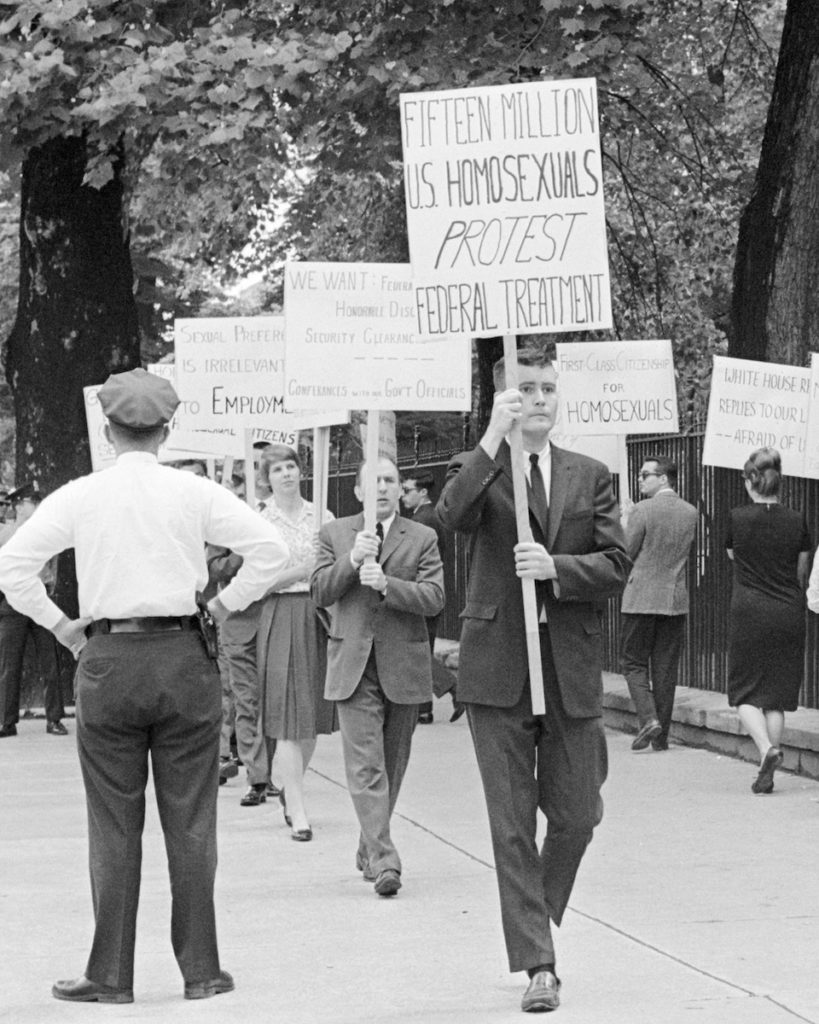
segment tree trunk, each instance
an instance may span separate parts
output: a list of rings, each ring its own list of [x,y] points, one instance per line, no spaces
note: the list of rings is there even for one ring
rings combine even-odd
[[[29,152],[23,164],[21,190],[20,267],[18,311],[5,353],[6,375],[14,396],[16,427],[16,481],[36,480],[44,494],[91,469],[82,387],[103,382],[109,374],[139,366],[139,333],[133,283],[120,163],[114,180],[100,191],[83,185],[87,151],[81,138],[61,138]]]
[[[493,406],[495,392],[492,371],[495,362],[503,356],[503,341],[502,337],[475,339],[478,365],[478,386],[477,407],[475,413],[475,427],[473,439],[476,444],[483,435],[489,423]]]
[[[29,152],[23,163],[21,189],[20,272],[17,316],[5,352],[6,376],[13,393],[16,424],[16,484],[34,480],[45,495],[69,480],[90,471],[90,456],[82,386],[102,383],[109,374],[139,366],[139,331],[133,288],[121,163],[117,165],[115,177],[102,191],[82,185],[87,155],[82,138],[57,139]],[[72,550],[60,557],[54,601],[71,617],[77,615],[76,582]],[[67,696],[74,663],[70,655],[63,650],[60,674]]]
[[[815,0],[789,0],[772,96],[753,193],[741,219],[734,276],[731,337],[728,350],[731,356],[804,366],[819,334],[819,125],[819,19]]]

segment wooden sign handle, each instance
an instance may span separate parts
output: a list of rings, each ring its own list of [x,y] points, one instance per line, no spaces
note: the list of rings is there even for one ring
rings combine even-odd
[[[532,710],[534,715],[545,715],[545,706],[535,581],[531,579],[521,579]],[[516,423],[508,435],[511,459],[516,521],[518,542],[532,542],[533,536],[530,525],[525,473],[523,467],[523,448],[520,424]],[[505,335],[503,339],[504,353],[505,383],[507,388],[518,387],[518,371],[516,339],[514,335]]]
[[[255,450],[253,446],[253,431],[249,429],[244,429],[244,446],[245,480],[246,502],[250,508],[255,510],[257,504],[256,493],[256,468],[254,460]]]
[[[313,431],[313,502],[315,510],[316,529],[320,529],[324,521],[327,506],[329,463],[330,427],[315,427]]]
[[[367,434],[365,450],[366,475],[362,482],[365,496],[364,507],[364,526],[366,530],[374,532],[376,527],[376,515],[377,485],[379,454],[379,422],[380,418],[378,410],[369,410],[367,414]],[[364,561],[371,563],[375,561],[375,556],[368,556]]]

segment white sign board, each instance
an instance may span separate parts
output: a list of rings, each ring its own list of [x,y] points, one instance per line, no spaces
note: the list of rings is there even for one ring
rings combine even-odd
[[[287,327],[286,402],[305,407],[325,407],[334,404],[350,408],[373,410],[469,410],[471,406],[471,348],[469,338],[419,339],[417,334],[411,267],[406,264],[323,263],[290,262],[285,267],[285,311]]]
[[[303,411],[303,407],[286,399],[284,392],[284,318],[279,316],[178,319],[174,323],[176,385],[179,396],[185,403],[185,428],[216,429],[232,428],[240,432],[246,428],[291,431],[347,422],[348,415],[343,404],[323,402],[320,411]],[[190,436],[184,435],[185,444],[190,444]]]
[[[188,410],[190,403],[180,399],[180,404],[170,424],[170,434],[164,450],[175,450],[179,459],[187,457],[179,452],[189,451],[204,456],[243,458],[244,453],[244,443],[242,431],[229,427],[198,428],[190,426],[191,416]],[[174,363],[157,363],[147,365],[148,371],[162,377],[170,382],[178,392],[176,368]]]
[[[783,471],[786,475],[805,476],[806,431],[811,390],[811,370],[795,366],[716,356],[714,360],[702,463],[741,470],[752,451],[762,447],[772,447],[780,451]]]
[[[418,333],[422,336],[465,334],[476,338],[508,334],[583,331],[612,327],[596,83],[592,78],[401,94],[400,108],[409,245],[415,283]]]
[[[677,399],[671,342],[666,340],[606,341],[556,344],[556,365],[563,428],[567,434],[585,435],[608,434],[675,433],[678,429]]]

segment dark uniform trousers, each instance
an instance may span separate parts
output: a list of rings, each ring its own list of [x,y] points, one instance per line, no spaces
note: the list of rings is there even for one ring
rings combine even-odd
[[[99,984],[131,989],[149,756],[168,860],[172,900],[171,939],[185,982],[205,981],[219,975],[213,894],[217,858],[216,833],[221,692],[217,666],[207,656],[198,633],[173,631],[158,633],[119,633],[92,636],[83,650],[77,668],[77,741],[86,794],[89,825],[89,860],[96,931],[85,975]]]
[[[0,595],[0,718],[0,726],[8,727],[17,723],[19,719],[21,683],[26,643],[29,635],[34,643],[38,667],[44,681],[44,699],[46,719],[50,722],[60,721],[65,715],[57,657],[56,642],[52,633],[10,607]]]
[[[516,706],[506,708],[467,703],[467,713],[490,816],[490,828],[501,903],[502,922],[510,968],[512,972],[555,961],[550,920],[560,925],[581,860],[604,811],[600,791],[607,775],[607,748],[601,718],[568,718],[560,700],[547,626],[541,626],[540,637],[546,716],[533,716],[528,681]],[[538,807],[547,818],[547,832],[540,852],[536,842]]]

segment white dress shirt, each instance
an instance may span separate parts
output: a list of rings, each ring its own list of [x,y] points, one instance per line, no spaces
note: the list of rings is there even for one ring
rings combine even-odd
[[[289,552],[277,529],[227,490],[208,479],[159,464],[155,456],[144,451],[120,454],[114,466],[67,483],[47,498],[0,550],[0,588],[14,608],[51,630],[64,614],[48,597],[38,573],[49,558],[68,548],[75,548],[80,616],[94,619],[192,615],[196,609],[195,592],[204,590],[208,577],[205,542],[229,548],[244,559],[239,572],[218,596],[229,611],[239,610],[262,596],[287,563]]]

